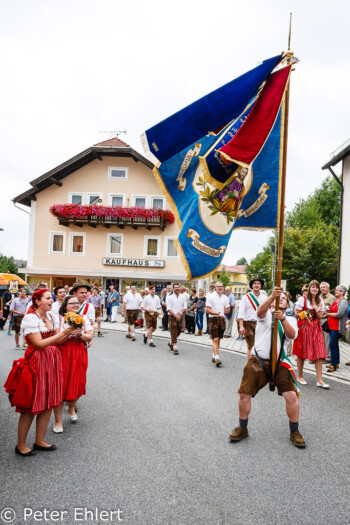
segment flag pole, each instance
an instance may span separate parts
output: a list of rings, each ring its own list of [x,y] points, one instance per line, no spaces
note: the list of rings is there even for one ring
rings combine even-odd
[[[282,169],[281,186],[280,203],[279,226],[278,251],[277,262],[276,283],[276,287],[281,287],[283,252],[284,230],[285,202],[286,173],[287,165],[287,155],[288,133],[289,109],[290,78],[289,80],[286,89],[282,106],[283,126],[283,146]],[[271,360],[271,366],[272,378],[274,378],[276,369],[277,359],[278,322],[274,324],[273,340]],[[291,28],[292,12],[290,15],[290,22],[288,42],[288,49],[285,55],[287,64],[290,64],[293,60],[294,55],[290,48]],[[276,299],[275,310],[279,310],[279,297]]]

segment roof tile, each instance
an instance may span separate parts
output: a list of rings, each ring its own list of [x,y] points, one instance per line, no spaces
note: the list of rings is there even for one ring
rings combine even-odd
[[[117,137],[113,137],[107,140],[93,145],[96,147],[112,147],[114,148],[119,147],[123,148],[127,147],[131,147],[128,144],[121,140]]]

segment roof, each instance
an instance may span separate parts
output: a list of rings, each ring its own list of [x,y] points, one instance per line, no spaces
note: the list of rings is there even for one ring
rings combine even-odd
[[[58,166],[30,182],[32,188],[14,198],[13,202],[21,204],[30,207],[32,200],[36,200],[36,194],[42,191],[53,184],[62,185],[61,180],[67,176],[91,162],[97,159],[102,160],[103,156],[122,157],[130,157],[136,162],[140,161],[153,170],[154,164],[123,141],[115,137],[92,146]]]
[[[219,272],[223,270],[223,266],[228,273],[232,273],[245,274],[246,272],[246,265],[235,265],[233,266],[221,265],[217,268],[216,272]]]
[[[334,166],[343,159],[350,154],[350,139],[349,139],[344,143],[336,150],[331,154],[331,160],[327,162],[323,167],[322,165],[322,170],[327,169],[328,169],[333,166]]]

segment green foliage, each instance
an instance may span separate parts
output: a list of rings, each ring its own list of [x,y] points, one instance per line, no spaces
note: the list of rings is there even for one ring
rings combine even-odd
[[[218,279],[223,285],[225,287],[229,285],[231,281],[230,277],[228,273],[225,268],[226,267],[223,267],[221,273],[220,272],[220,276]]]
[[[259,277],[265,281],[264,289],[268,292],[272,289],[272,277],[273,255],[269,244],[263,248],[263,249],[255,258],[251,260],[248,264],[246,268],[246,273],[249,281],[255,277]]]
[[[302,284],[313,279],[330,282],[331,288],[336,286],[337,280],[340,205],[341,189],[333,177],[327,177],[322,183],[308,198],[300,200],[290,212],[286,214],[283,255],[282,278],[287,280],[287,288],[293,296],[300,292]],[[266,290],[270,289],[272,285],[271,281],[272,259],[272,247],[274,243],[274,238],[270,238],[267,245],[247,266],[247,272],[249,279],[257,275],[267,281]]]
[[[244,257],[240,258],[238,261],[237,259],[236,265],[246,265],[248,262],[246,258]]]
[[[8,257],[2,254],[0,254],[0,273],[6,273],[8,272],[17,274],[18,270],[18,268],[14,261],[14,257]]]

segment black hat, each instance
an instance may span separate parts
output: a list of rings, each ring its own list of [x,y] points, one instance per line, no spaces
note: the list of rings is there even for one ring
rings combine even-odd
[[[86,283],[83,281],[79,281],[74,283],[70,291],[71,294],[79,288],[84,287],[89,291],[91,290],[91,286]]]
[[[252,288],[253,283],[257,281],[259,281],[261,284],[262,289],[264,286],[264,281],[261,279],[257,277],[258,278],[253,278],[249,283],[249,287]]]

